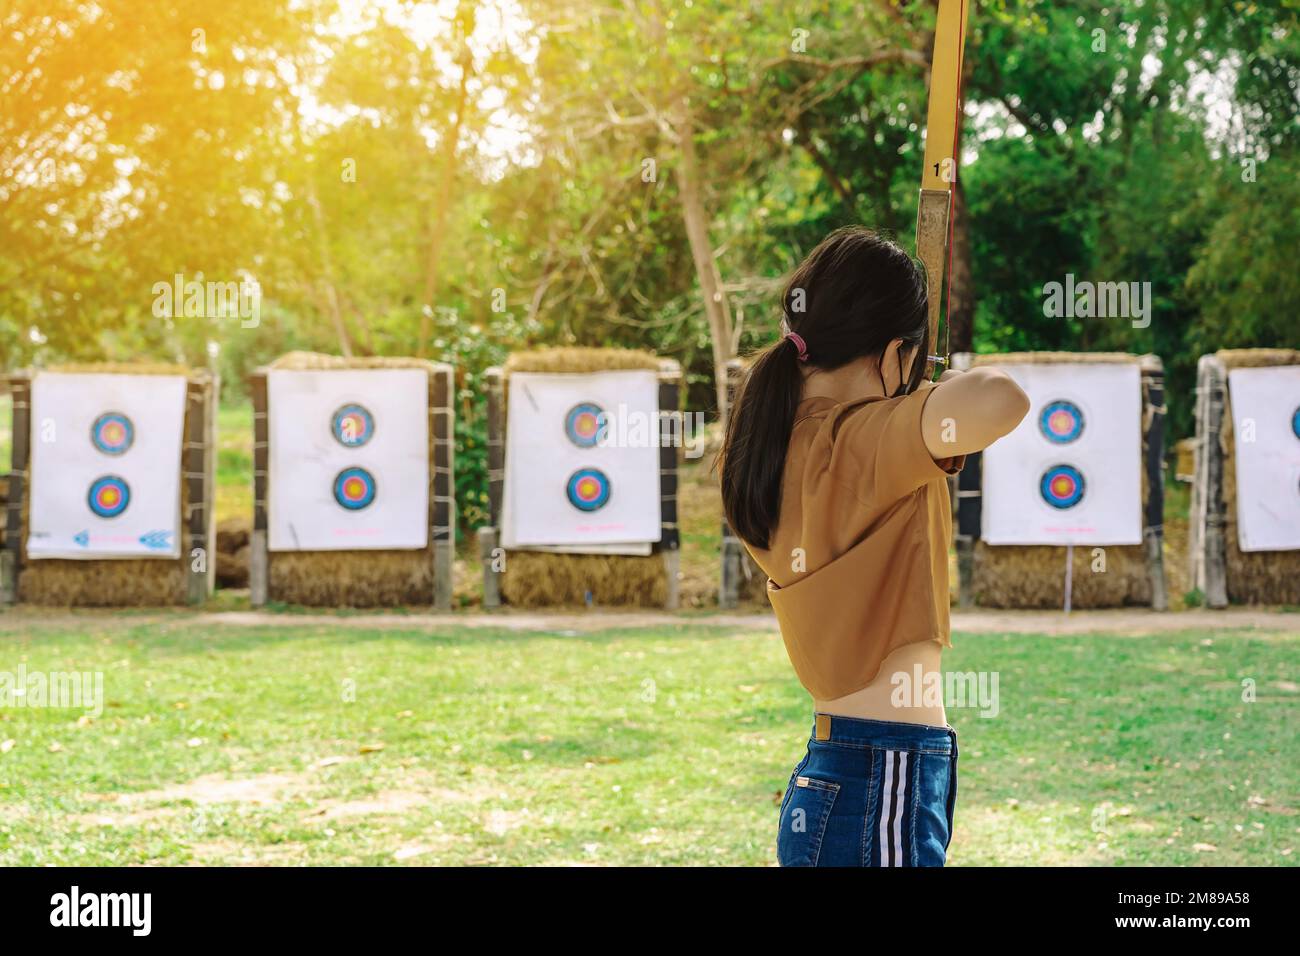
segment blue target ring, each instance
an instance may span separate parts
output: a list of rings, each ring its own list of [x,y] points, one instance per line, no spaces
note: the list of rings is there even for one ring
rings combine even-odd
[[[334,411],[331,422],[332,434],[339,443],[348,448],[360,447],[368,442],[374,435],[374,419],[370,412],[364,407],[358,404],[347,404]]]
[[[109,412],[101,415],[94,420],[91,427],[91,440],[95,447],[103,453],[116,456],[124,453],[132,446],[134,439],[134,430],[133,423],[126,415],[116,412]]]
[[[376,493],[376,482],[374,476],[366,469],[355,467],[341,470],[334,480],[333,492],[336,502],[345,509],[351,511],[358,511],[367,507],[374,501]]]
[[[605,506],[609,501],[611,490],[610,479],[604,472],[593,468],[585,468],[574,472],[568,480],[566,489],[569,502],[577,509],[584,512],[594,512]]]
[[[87,498],[89,509],[97,516],[103,518],[113,518],[123,513],[130,503],[131,495],[129,485],[119,476],[109,475],[98,478],[91,484]]]
[[[1297,407],[1292,417],[1292,426],[1293,434],[1300,440],[1300,407]]]
[[[1082,433],[1085,423],[1084,417],[1081,409],[1073,403],[1065,400],[1059,400],[1048,403],[1043,409],[1039,418],[1040,432],[1051,442],[1057,444],[1067,444],[1078,439]]]
[[[599,405],[589,402],[583,402],[576,405],[567,413],[565,421],[565,432],[570,441],[581,448],[590,448],[596,446],[605,430],[606,420],[605,412]]]
[[[1075,506],[1083,499],[1085,492],[1085,480],[1081,472],[1073,466],[1061,464],[1051,467],[1044,472],[1040,482],[1040,493],[1044,501],[1055,509],[1064,510]]]

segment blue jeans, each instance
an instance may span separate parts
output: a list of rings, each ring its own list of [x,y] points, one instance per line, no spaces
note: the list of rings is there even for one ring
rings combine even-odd
[[[795,767],[781,804],[777,857],[781,866],[943,866],[950,841],[957,788],[957,737],[952,728],[817,715],[805,758]]]

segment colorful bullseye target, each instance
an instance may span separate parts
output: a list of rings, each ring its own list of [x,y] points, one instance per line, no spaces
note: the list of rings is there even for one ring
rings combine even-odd
[[[567,413],[565,421],[565,431],[568,438],[578,447],[589,448],[598,444],[605,421],[605,412],[600,406],[590,402],[584,402],[576,405]]]
[[[1085,492],[1085,482],[1082,474],[1075,466],[1061,464],[1051,467],[1043,474],[1040,484],[1040,492],[1045,502],[1055,508],[1062,510],[1072,508],[1082,500]]]
[[[374,419],[370,412],[359,404],[348,404],[337,409],[332,417],[332,432],[336,440],[347,448],[359,447],[365,444],[374,436]]]
[[[375,500],[376,484],[373,474],[362,468],[353,467],[345,469],[336,476],[334,483],[334,496],[337,503],[347,510],[358,511],[367,507]]]
[[[1300,439],[1300,407],[1297,407],[1292,416],[1292,430],[1297,439]]]
[[[91,511],[97,516],[103,518],[113,518],[123,513],[129,505],[131,496],[129,485],[121,477],[111,475],[98,478],[91,484],[87,499]]]
[[[570,502],[575,508],[585,512],[593,512],[605,506],[609,501],[611,489],[610,479],[604,472],[593,468],[584,468],[573,473],[567,481],[567,495]]]
[[[131,421],[126,415],[116,412],[108,412],[97,417],[91,427],[91,436],[92,442],[98,450],[110,455],[121,455],[130,449],[134,439],[134,427]]]
[[[1083,432],[1085,422],[1081,409],[1073,403],[1065,400],[1057,400],[1047,404],[1040,415],[1039,424],[1042,434],[1050,441],[1057,444],[1066,444],[1077,440]]]

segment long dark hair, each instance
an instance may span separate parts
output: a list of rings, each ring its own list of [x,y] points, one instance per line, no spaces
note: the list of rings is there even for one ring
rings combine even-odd
[[[830,234],[804,260],[790,278],[783,295],[784,328],[798,334],[806,344],[808,364],[829,371],[865,356],[875,355],[882,360],[889,343],[897,338],[917,348],[909,381],[898,386],[893,394],[909,393],[919,385],[924,373],[929,344],[926,284],[922,268],[896,244],[862,227],[845,227]],[[721,457],[721,485],[725,513],[730,526],[743,541],[765,550],[779,517],[781,482],[796,409],[802,394],[799,349],[795,340],[782,338],[755,356],[728,419]]]

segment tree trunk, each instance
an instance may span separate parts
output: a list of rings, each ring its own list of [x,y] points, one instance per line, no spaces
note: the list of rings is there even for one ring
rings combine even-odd
[[[462,123],[467,101],[467,87],[473,65],[467,43],[460,61],[461,73],[454,120],[441,147],[441,160],[437,194],[431,220],[431,229],[416,355],[426,357],[439,282],[441,253],[446,231],[446,222],[451,202],[451,186],[455,173],[455,164]]]
[[[695,147],[693,122],[684,103],[682,110],[683,121],[677,127],[681,145],[681,158],[679,192],[684,223],[710,328],[715,382],[715,391],[719,415],[724,421],[727,414],[726,364],[733,355],[730,309],[720,278],[708,233],[708,216],[701,194],[701,179]]]
[[[308,170],[308,202],[313,214],[317,243],[317,251],[326,293],[326,302],[342,356],[349,359],[353,355],[349,335],[343,318],[334,277],[334,268],[328,245],[328,238],[322,208],[318,198],[313,170]]]

